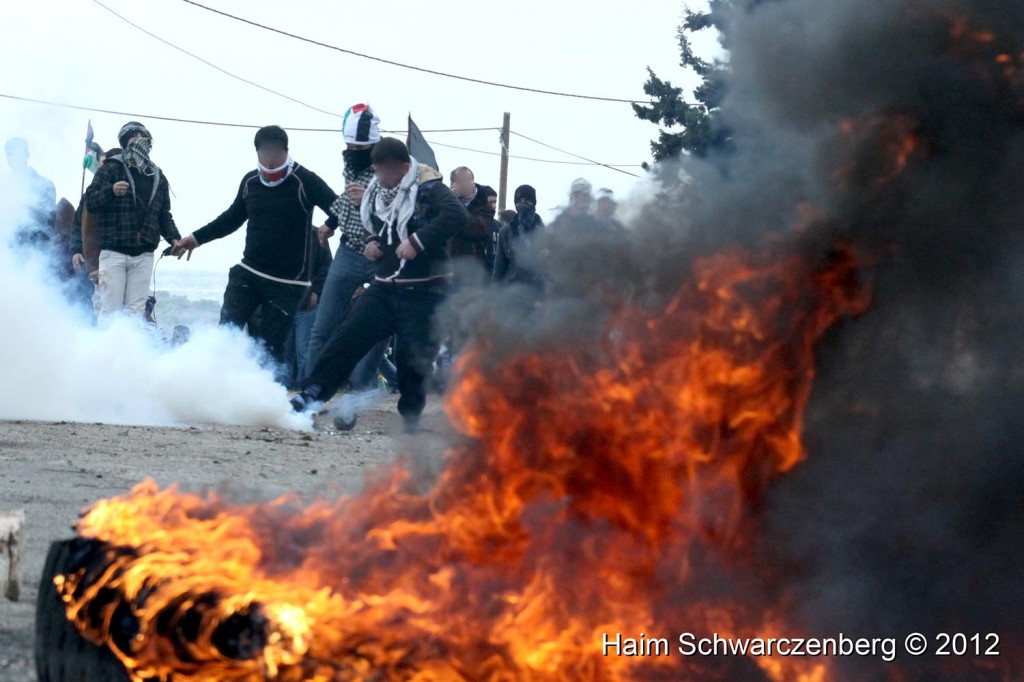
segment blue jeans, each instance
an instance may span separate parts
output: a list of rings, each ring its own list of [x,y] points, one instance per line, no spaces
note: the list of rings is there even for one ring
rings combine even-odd
[[[316,314],[316,309],[311,310],[300,310],[295,313],[293,324],[285,343],[284,354],[284,367],[277,379],[290,388],[298,386],[306,371],[308,355],[307,351],[309,337]]]
[[[296,381],[305,376],[308,365],[308,347],[313,325],[318,311],[314,308],[313,310],[301,310],[296,313],[294,325],[295,343]]]
[[[329,269],[323,292],[320,297],[310,335],[305,369],[310,371],[316,363],[325,345],[350,310],[351,297],[358,287],[372,279],[374,271],[373,263],[360,253],[341,244]],[[374,382],[386,345],[385,340],[373,347],[353,370],[349,380],[355,387],[363,387]]]

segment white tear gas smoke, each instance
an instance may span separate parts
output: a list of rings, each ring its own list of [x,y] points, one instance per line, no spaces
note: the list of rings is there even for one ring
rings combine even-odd
[[[329,412],[330,417],[339,417],[347,421],[351,421],[359,414],[367,411],[379,404],[388,396],[387,392],[378,388],[374,388],[359,392],[343,394]]]
[[[95,327],[62,296],[46,248],[14,246],[16,226],[25,223],[25,200],[9,191],[0,196],[0,314],[0,348],[4,349],[0,361],[0,419],[65,420],[141,425],[160,425],[210,423],[309,429],[310,418],[291,414],[285,389],[275,382],[271,370],[260,366],[259,349],[239,331],[220,328],[195,328],[188,343],[171,349],[137,321],[126,318]]]

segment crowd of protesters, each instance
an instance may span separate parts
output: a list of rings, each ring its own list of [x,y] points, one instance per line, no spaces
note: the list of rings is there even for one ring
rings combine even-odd
[[[57,203],[54,186],[28,165],[28,142],[14,137],[4,145],[13,186],[3,191],[22,193],[29,210],[14,234],[14,247],[37,248],[50,254],[70,300],[89,305],[97,320],[121,314],[151,321],[154,252],[165,242],[165,254],[190,258],[194,250],[245,227],[245,243],[240,262],[229,270],[219,323],[244,329],[263,345],[282,383],[296,391],[291,400],[294,411],[316,410],[341,390],[383,385],[399,392],[398,410],[408,431],[415,431],[443,356],[460,351],[461,339],[438,331],[438,310],[453,290],[489,282],[544,296],[545,277],[534,247],[546,231],[620,231],[613,194],[581,178],[571,183],[568,206],[548,228],[537,212],[538,194],[532,185],[520,185],[513,194],[514,208],[497,215],[498,192],[477,182],[472,169],[460,165],[445,178],[436,168],[416,160],[402,141],[380,136],[378,115],[367,105],[358,103],[346,112],[341,131],[345,141],[340,195],[321,176],[292,159],[287,132],[278,126],[262,127],[255,135],[256,168],[243,176],[227,209],[201,228],[183,237],[172,218],[170,184],[162,169],[150,157],[154,139],[144,124],[130,120],[117,133],[119,147],[104,152],[95,144],[91,152],[99,163],[77,209],[64,199]],[[316,207],[329,216],[322,226],[313,225]],[[334,420],[338,428],[352,428],[354,416]]]

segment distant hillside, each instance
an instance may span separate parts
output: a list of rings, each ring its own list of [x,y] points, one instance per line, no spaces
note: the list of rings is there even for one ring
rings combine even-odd
[[[187,297],[188,299],[215,301],[219,304],[222,300],[224,290],[227,283],[228,273],[227,269],[220,271],[176,269],[162,264],[156,267],[156,282],[158,290],[165,291],[177,296]]]
[[[155,312],[157,323],[169,333],[175,326],[180,324],[191,327],[203,324],[215,325],[219,322],[220,301],[205,299],[196,300],[185,296],[175,295],[165,291],[158,291],[156,295],[157,301]]]

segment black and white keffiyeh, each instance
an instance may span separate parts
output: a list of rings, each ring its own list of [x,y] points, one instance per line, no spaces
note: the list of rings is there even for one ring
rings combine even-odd
[[[347,193],[343,191],[331,206],[331,211],[338,219],[338,228],[342,235],[342,240],[348,247],[361,253],[365,244],[367,234],[364,228],[360,214],[360,205],[352,202]],[[353,183],[361,184],[365,188],[369,187],[374,177],[373,167],[368,164],[364,167],[357,169],[354,164],[346,162],[344,169],[344,177],[346,184]]]
[[[154,175],[157,169],[150,159],[149,155],[152,148],[152,140],[148,137],[139,137],[130,141],[124,150],[124,159],[132,166],[136,168],[145,175]]]
[[[392,245],[396,236],[399,244],[408,238],[408,223],[414,214],[418,190],[419,163],[413,158],[410,163],[410,169],[395,188],[389,189],[381,187],[377,179],[373,179],[365,193],[360,212],[364,228],[371,234],[375,234],[386,240],[387,244]],[[384,223],[380,231],[375,230],[371,218],[373,213]]]

